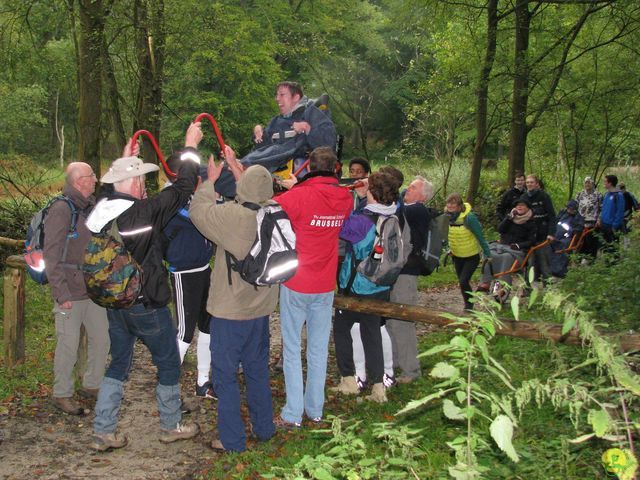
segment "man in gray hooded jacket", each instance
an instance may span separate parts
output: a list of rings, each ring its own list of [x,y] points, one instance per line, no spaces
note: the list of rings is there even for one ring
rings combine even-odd
[[[208,169],[208,178],[196,192],[191,203],[189,214],[193,223],[203,235],[216,244],[218,253],[211,278],[207,308],[211,316],[210,329],[213,375],[213,387],[218,397],[217,423],[219,438],[212,441],[211,448],[220,451],[244,451],[246,447],[246,435],[240,409],[240,391],[237,378],[237,371],[241,361],[247,389],[247,400],[253,432],[259,440],[265,441],[271,438],[275,432],[269,376],[269,314],[274,311],[278,300],[279,290],[277,285],[258,287],[243,280],[237,271],[230,269],[223,252],[228,252],[238,259],[244,259],[249,252],[255,239],[257,230],[256,211],[242,205],[247,202],[263,206],[272,202],[273,184],[270,173],[263,167],[258,165],[252,166],[243,172],[237,183],[237,194],[234,202],[217,203],[214,184],[221,174],[222,164],[216,166],[211,156]],[[225,147],[225,162],[236,165],[235,152],[229,147]]]

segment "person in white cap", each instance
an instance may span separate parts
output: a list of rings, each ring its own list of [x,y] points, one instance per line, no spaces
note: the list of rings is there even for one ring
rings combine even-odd
[[[107,309],[112,358],[101,385],[95,409],[94,433],[90,447],[98,451],[124,447],[128,442],[127,437],[116,432],[119,411],[123,397],[124,383],[128,377],[132,362],[134,344],[139,337],[150,351],[157,370],[158,381],[156,393],[161,429],[159,440],[164,443],[191,438],[200,433],[197,423],[186,424],[181,422],[182,418],[179,380],[180,372],[180,358],[176,341],[176,331],[168,305],[171,299],[167,272],[163,264],[162,231],[168,222],[189,200],[197,185],[199,168],[197,155],[186,156],[180,167],[176,181],[152,198],[146,198],[145,174],[159,170],[158,165],[147,163],[132,155],[134,148],[130,141],[124,151],[123,156],[113,162],[108,172],[101,178],[101,182],[113,184],[114,192],[99,201],[86,222],[90,230],[97,233],[115,221],[124,245],[143,270],[142,290],[137,302],[128,309]],[[202,136],[199,123],[193,123],[187,131],[185,146],[196,147]]]

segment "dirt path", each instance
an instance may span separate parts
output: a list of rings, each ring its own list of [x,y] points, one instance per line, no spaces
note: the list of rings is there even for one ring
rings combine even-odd
[[[132,371],[125,388],[125,397],[120,414],[119,430],[129,436],[130,444],[124,449],[107,453],[95,453],[88,449],[92,431],[93,404],[86,400],[87,416],[77,417],[61,414],[46,396],[37,399],[28,407],[16,407],[17,403],[10,406],[10,411],[0,416],[0,452],[0,478],[8,480],[27,479],[168,479],[189,478],[205,469],[217,456],[206,446],[214,434],[215,404],[212,400],[202,400],[194,397],[195,371],[195,355],[189,354],[183,367],[182,388],[184,398],[197,408],[185,418],[200,423],[203,432],[194,440],[165,445],[158,442],[159,426],[155,397],[155,372],[147,348],[137,343]],[[422,305],[435,309],[448,308],[461,311],[462,303],[458,288],[432,289],[422,294]],[[279,322],[275,314],[272,318],[272,358],[280,351]],[[276,372],[272,375],[272,383],[282,389],[282,373]],[[427,326],[419,326],[420,335],[431,329]],[[329,361],[331,370],[335,362],[332,357]]]

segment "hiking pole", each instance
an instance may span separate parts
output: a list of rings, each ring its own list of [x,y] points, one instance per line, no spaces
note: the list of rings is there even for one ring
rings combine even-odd
[[[136,143],[140,135],[145,135],[152,145],[155,151],[157,156],[161,163],[168,177],[173,181],[177,177],[177,173],[172,172],[167,164],[158,144],[153,134],[146,130],[138,130],[133,134],[132,139],[132,145]]]
[[[194,123],[199,122],[203,119],[207,119],[212,126],[220,148],[222,154],[224,154],[225,144],[221,132],[215,119],[211,114],[204,112],[197,115],[194,120]]]

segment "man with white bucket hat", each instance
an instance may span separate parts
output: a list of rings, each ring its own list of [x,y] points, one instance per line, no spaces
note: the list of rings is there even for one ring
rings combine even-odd
[[[189,156],[182,162],[175,182],[152,198],[146,198],[145,174],[159,170],[158,165],[147,163],[132,155],[134,148],[129,141],[122,158],[115,160],[100,182],[113,184],[114,192],[99,201],[87,221],[88,228],[96,234],[115,221],[124,245],[140,266],[143,274],[141,294],[133,307],[122,309],[107,309],[112,359],[101,385],[95,409],[94,434],[90,448],[100,451],[123,447],[129,442],[126,436],[116,433],[118,416],[123,397],[124,383],[128,377],[132,362],[134,344],[139,337],[151,352],[153,362],[157,369],[158,383],[155,389],[161,427],[159,441],[166,443],[194,437],[199,431],[199,425],[182,423],[179,377],[180,373],[180,360],[176,339],[176,329],[167,306],[171,299],[167,272],[163,264],[162,231],[170,219],[186,204],[196,188],[199,168],[197,155]],[[196,147],[202,136],[199,123],[193,123],[187,131],[185,146]]]

